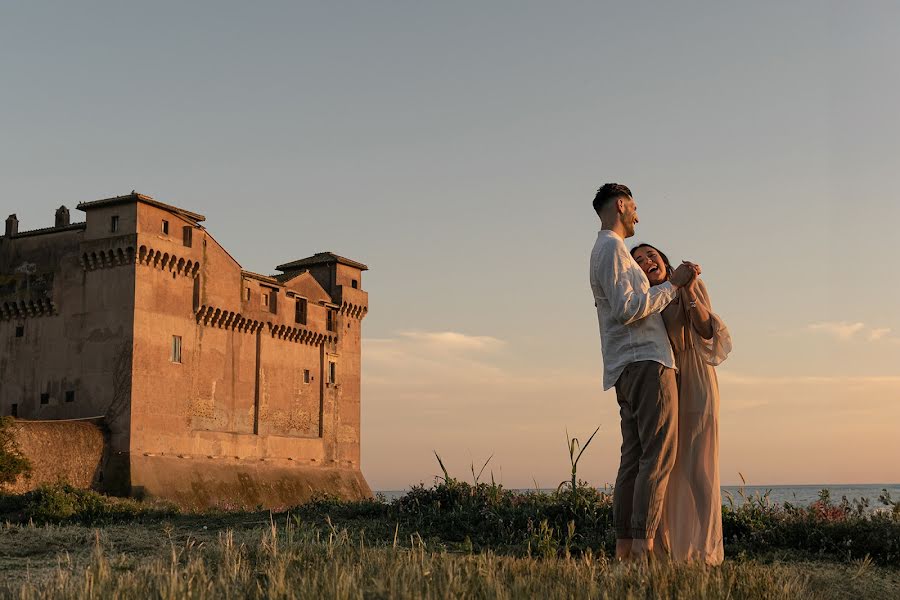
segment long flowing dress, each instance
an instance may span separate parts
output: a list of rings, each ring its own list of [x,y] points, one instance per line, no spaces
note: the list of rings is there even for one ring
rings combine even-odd
[[[674,561],[699,561],[714,565],[723,562],[722,508],[718,464],[718,430],[719,392],[715,366],[725,360],[732,348],[731,337],[722,319],[712,312],[708,291],[702,281],[698,280],[696,300],[704,305],[710,313],[713,331],[712,339],[704,339],[692,324],[687,291],[683,289],[662,314],[675,354],[679,392],[678,439],[675,465],[669,479],[660,532],[661,540]]]

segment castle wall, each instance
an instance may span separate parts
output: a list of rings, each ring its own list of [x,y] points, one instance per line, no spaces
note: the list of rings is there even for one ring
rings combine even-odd
[[[111,431],[111,443],[115,453],[128,450],[128,406],[130,393],[131,319],[134,289],[134,270],[127,251],[130,241],[128,235],[109,240],[86,240],[82,227],[0,239],[0,405],[2,414],[41,420],[105,416]]]
[[[184,247],[180,221],[176,226],[173,214],[145,205],[139,206],[132,411],[131,481],[134,493],[165,497],[190,505],[217,503],[281,505],[300,502],[314,492],[357,498],[370,493],[356,463],[337,460],[340,449],[336,418],[340,385],[326,382],[327,358],[340,356],[334,333],[326,330],[330,298],[311,276],[286,287],[269,277],[247,274],[205,230],[195,230],[191,248]],[[296,323],[295,304],[298,298],[307,298],[307,323]],[[173,335],[181,338],[181,363],[172,361]],[[160,234],[159,221],[169,219],[169,237]],[[146,246],[146,256],[161,256],[160,260],[140,259]]]

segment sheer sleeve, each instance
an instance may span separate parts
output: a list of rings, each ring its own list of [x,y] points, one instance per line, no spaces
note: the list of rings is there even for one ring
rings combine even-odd
[[[702,302],[709,312],[714,335],[709,339],[704,339],[696,330],[692,332],[691,338],[695,349],[704,362],[713,366],[721,364],[728,356],[732,349],[732,341],[729,330],[722,319],[712,311],[709,295],[705,285],[702,280],[698,280],[699,302]]]

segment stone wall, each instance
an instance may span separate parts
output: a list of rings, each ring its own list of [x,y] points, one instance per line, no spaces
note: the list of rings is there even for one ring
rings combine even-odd
[[[21,493],[34,489],[43,484],[66,483],[78,488],[86,489],[97,487],[100,483],[105,447],[105,436],[98,423],[91,421],[36,421],[14,420],[12,427],[13,433],[21,452],[31,461],[32,473],[30,478],[20,477],[15,483],[2,487],[4,492]]]

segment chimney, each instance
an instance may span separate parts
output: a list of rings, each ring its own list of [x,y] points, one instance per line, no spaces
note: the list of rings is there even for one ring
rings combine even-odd
[[[66,206],[63,205],[56,211],[55,216],[55,228],[65,227],[70,224],[70,215],[69,211]]]
[[[12,214],[6,219],[5,236],[8,238],[14,237],[17,235],[19,222],[17,218],[16,214]]]

